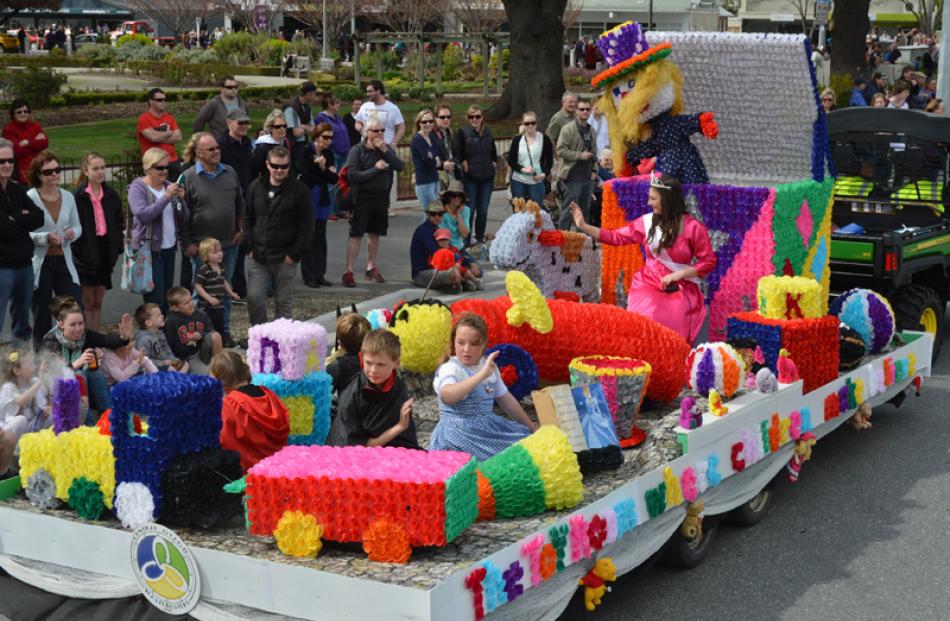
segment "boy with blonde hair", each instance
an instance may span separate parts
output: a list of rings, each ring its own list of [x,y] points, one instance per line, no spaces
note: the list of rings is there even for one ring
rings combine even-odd
[[[198,297],[198,307],[208,315],[216,331],[224,336],[224,346],[233,347],[235,343],[229,342],[230,326],[225,324],[224,302],[227,296],[234,300],[239,300],[240,296],[235,293],[227,279],[222,263],[224,258],[222,246],[219,240],[209,237],[201,241],[199,245],[199,252],[202,262],[196,273],[195,280],[195,290]]]

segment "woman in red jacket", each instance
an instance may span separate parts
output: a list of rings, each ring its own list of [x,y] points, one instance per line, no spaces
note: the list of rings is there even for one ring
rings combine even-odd
[[[14,155],[21,183],[26,183],[26,173],[36,154],[48,147],[49,141],[41,126],[31,117],[31,110],[27,102],[22,99],[15,99],[10,106],[10,113],[11,121],[3,128],[2,136],[12,142],[14,146]]]

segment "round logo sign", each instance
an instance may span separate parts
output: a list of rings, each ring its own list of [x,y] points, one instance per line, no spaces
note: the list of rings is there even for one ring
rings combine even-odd
[[[133,532],[130,552],[133,572],[145,597],[156,607],[166,613],[176,615],[184,615],[194,609],[200,598],[200,578],[195,560],[183,541],[172,530],[157,524],[146,524]]]

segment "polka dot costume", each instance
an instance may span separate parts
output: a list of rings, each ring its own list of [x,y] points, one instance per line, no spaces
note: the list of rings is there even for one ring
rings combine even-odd
[[[666,112],[649,121],[652,127],[652,136],[648,139],[632,146],[627,152],[626,157],[631,166],[635,169],[642,159],[656,157],[656,170],[688,184],[708,184],[709,179],[705,166],[697,149],[689,139],[692,134],[700,132],[700,114],[690,114],[674,115]]]

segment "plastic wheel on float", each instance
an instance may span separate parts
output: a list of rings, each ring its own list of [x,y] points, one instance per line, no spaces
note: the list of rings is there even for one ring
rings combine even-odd
[[[408,534],[403,526],[386,518],[378,518],[367,527],[363,534],[363,548],[370,560],[377,562],[398,563],[403,564],[408,562],[412,551]]]
[[[702,523],[702,532],[700,536],[695,538],[688,538],[681,534],[679,527],[677,529],[663,550],[660,558],[661,562],[669,566],[687,569],[691,569],[701,564],[708,554],[717,532],[719,520],[718,516],[704,516]]]
[[[896,290],[890,297],[896,318],[897,328],[902,329],[915,330],[928,332],[934,336],[932,360],[936,361],[939,355],[942,344],[945,305],[935,290],[929,287],[918,285],[909,285]]]
[[[305,558],[313,558],[318,554],[322,547],[323,526],[316,519],[313,515],[306,514],[300,511],[285,511],[278,522],[273,534],[279,549],[284,555]]]
[[[749,527],[754,525],[761,521],[765,516],[771,504],[772,490],[767,486],[761,490],[751,499],[733,510],[729,516],[729,523],[743,527]]]

